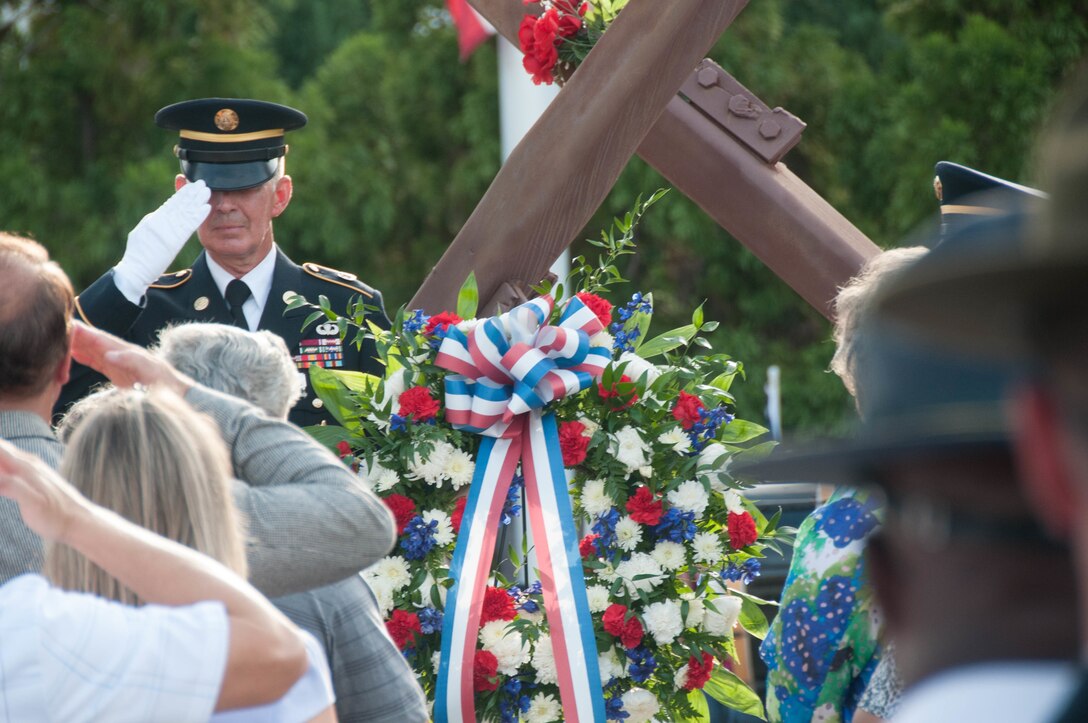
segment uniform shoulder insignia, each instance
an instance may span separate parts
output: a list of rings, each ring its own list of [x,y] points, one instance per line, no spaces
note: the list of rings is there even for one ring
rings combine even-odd
[[[377,294],[376,290],[358,279],[356,275],[351,273],[337,270],[311,262],[306,262],[301,266],[308,274],[323,281],[344,287],[372,299]]]
[[[180,271],[168,273],[162,276],[154,283],[150,285],[150,288],[163,289],[171,289],[182,285],[192,278],[192,269],[185,269]]]

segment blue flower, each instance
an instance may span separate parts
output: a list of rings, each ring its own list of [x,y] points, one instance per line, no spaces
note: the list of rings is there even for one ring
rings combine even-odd
[[[628,667],[628,671],[632,680],[639,683],[645,682],[655,670],[657,664],[656,660],[649,650],[644,646],[640,646],[627,650],[627,657],[632,661]]]
[[[408,423],[406,418],[400,415],[393,413],[390,418],[390,425],[391,431],[407,431]]]
[[[513,517],[521,513],[521,494],[524,484],[524,477],[521,475],[515,475],[508,489],[502,512],[501,522],[504,526],[509,525],[512,521]]]
[[[403,332],[410,334],[417,334],[421,332],[426,325],[430,318],[422,309],[415,309],[404,319],[403,326]]]
[[[630,714],[623,709],[622,697],[618,694],[605,698],[606,706],[606,719],[611,720],[623,720],[629,718]]]
[[[422,633],[426,634],[430,634],[441,631],[443,622],[443,612],[431,607],[425,607],[419,611],[418,616],[420,623]]]
[[[691,511],[682,512],[679,508],[672,507],[660,519],[659,523],[652,529],[658,540],[667,540],[678,543],[692,540],[696,533],[696,529],[694,520],[695,514]]]
[[[598,534],[599,538],[594,541],[596,547],[599,555],[604,556],[608,554],[608,551],[616,545],[615,527],[621,517],[617,509],[613,507],[609,511],[598,516],[597,520],[592,527],[592,532]]]
[[[408,560],[422,560],[436,544],[435,536],[438,523],[437,519],[426,523],[421,516],[417,515],[410,520],[406,526],[400,544],[401,549],[404,550],[404,557]]]
[[[720,427],[733,421],[734,415],[723,406],[720,405],[709,409],[705,408],[700,410],[700,420],[692,424],[691,428],[686,430],[692,445],[692,450],[689,454],[694,455],[701,451],[709,442],[715,438]]]
[[[759,560],[754,558],[748,558],[745,562],[738,566],[734,561],[730,560],[728,565],[721,573],[722,578],[728,581],[735,581],[742,580],[744,584],[749,585],[760,575],[761,569],[761,564]]]

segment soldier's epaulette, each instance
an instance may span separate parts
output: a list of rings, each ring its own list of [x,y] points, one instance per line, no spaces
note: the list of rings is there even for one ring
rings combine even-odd
[[[311,262],[304,262],[301,267],[310,275],[323,281],[341,286],[371,298],[375,297],[376,290],[358,279],[356,275],[351,273],[337,270]]]
[[[156,282],[150,285],[150,288],[163,289],[171,289],[182,285],[192,278],[192,269],[183,270],[162,275]]]

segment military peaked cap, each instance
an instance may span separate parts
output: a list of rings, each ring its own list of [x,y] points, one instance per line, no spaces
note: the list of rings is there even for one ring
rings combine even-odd
[[[227,98],[208,98],[179,102],[160,109],[154,117],[158,126],[179,132],[179,140],[174,152],[180,160],[182,172],[189,181],[204,180],[212,190],[240,190],[257,186],[271,179],[276,172],[280,158],[286,154],[287,148],[284,138],[286,131],[303,127],[307,121],[306,115],[292,107],[264,101]]]

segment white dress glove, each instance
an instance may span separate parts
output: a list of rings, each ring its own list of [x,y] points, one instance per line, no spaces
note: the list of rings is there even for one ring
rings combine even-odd
[[[209,202],[211,192],[202,179],[184,185],[157,209],[145,216],[128,235],[126,249],[121,260],[114,268],[114,283],[128,300],[135,304],[139,304],[146,291],[167,269],[186,242],[211,212]]]

